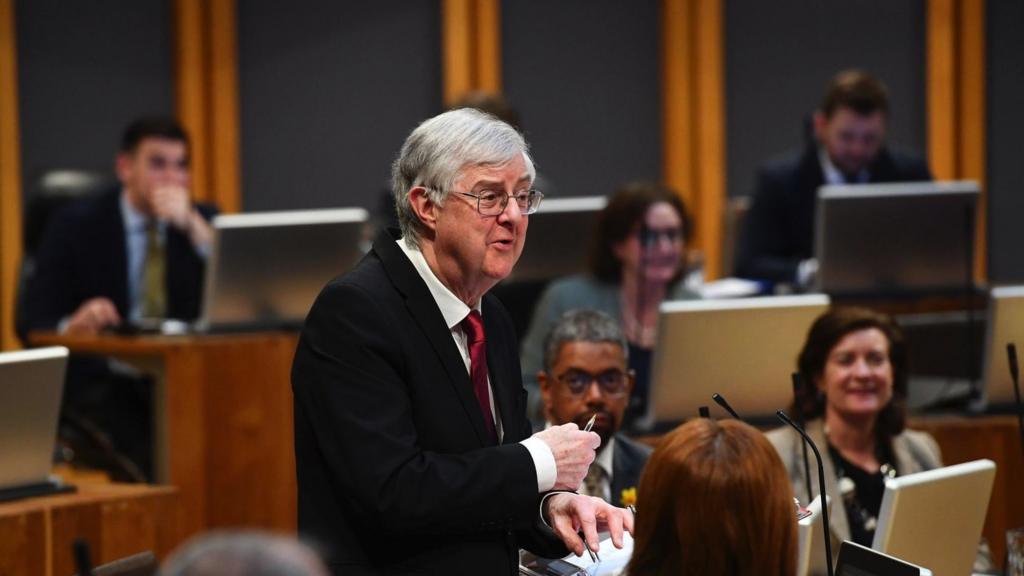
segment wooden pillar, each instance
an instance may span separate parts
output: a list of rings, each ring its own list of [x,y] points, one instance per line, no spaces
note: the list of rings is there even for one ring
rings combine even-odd
[[[21,347],[13,328],[17,285],[22,253],[22,214],[21,163],[20,159],[17,66],[13,0],[0,0],[0,349],[9,350]]]
[[[443,0],[441,4],[442,38],[442,93],[444,105],[448,106],[459,100],[467,91],[484,90],[490,92],[500,92],[502,87],[501,76],[501,64],[500,7],[497,0]]]
[[[661,66],[663,133],[663,180],[682,195],[694,217],[695,226],[694,247],[703,252],[706,279],[718,278],[721,268],[722,211],[725,194],[724,73],[722,0],[661,0]]]

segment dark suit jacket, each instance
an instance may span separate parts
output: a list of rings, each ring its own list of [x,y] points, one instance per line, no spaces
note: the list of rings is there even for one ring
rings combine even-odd
[[[799,262],[813,256],[814,225],[818,188],[825,183],[816,145],[811,144],[802,151],[767,164],[759,170],[756,190],[751,208],[744,220],[737,256],[737,276],[775,282],[794,282]],[[868,169],[870,183],[931,180],[932,176],[925,162],[919,158],[883,148]]]
[[[292,368],[300,533],[324,547],[332,570],[338,575],[419,574],[515,574],[519,546],[549,557],[567,553],[537,528],[539,496],[534,465],[527,449],[517,443],[531,434],[512,324],[498,300],[488,294],[482,301],[490,379],[504,431],[503,445],[491,446],[467,371],[439,309],[425,283],[389,233],[380,234],[372,250],[354,269],[330,282],[319,295],[306,320]]]
[[[28,279],[22,324],[19,330],[23,337],[30,330],[54,329],[62,318],[73,313],[82,302],[94,297],[107,297],[113,302],[122,318],[127,318],[130,311],[127,256],[127,244],[119,199],[121,193],[119,188],[98,196],[77,201],[61,210],[48,225],[34,259],[34,270]],[[168,317],[187,320],[195,318],[199,314],[205,262],[196,252],[187,236],[168,225],[166,232],[166,274]],[[215,208],[199,204],[197,208],[207,220],[215,213]]]
[[[622,494],[624,490],[638,487],[643,469],[652,451],[650,447],[634,441],[622,434],[616,434],[613,457],[613,467],[611,487],[611,505],[623,507]]]

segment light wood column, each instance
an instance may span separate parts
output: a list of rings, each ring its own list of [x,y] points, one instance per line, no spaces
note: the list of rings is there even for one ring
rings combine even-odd
[[[21,347],[13,329],[16,295],[22,251],[22,212],[21,165],[20,156],[16,43],[13,0],[0,0],[0,349],[9,350]]]
[[[724,72],[722,0],[661,0],[661,62],[663,142],[663,176],[665,183],[676,189],[686,202],[695,222],[694,247],[703,251],[706,279],[718,278],[721,268],[722,211],[725,193]]]
[[[441,4],[442,38],[442,81],[443,103],[447,106],[453,104],[468,91],[479,90],[498,93],[502,90],[500,7],[498,0],[443,0]]]
[[[235,0],[176,0],[174,4],[175,68],[175,90],[177,115],[190,134],[192,142],[192,165],[193,195],[196,200],[214,202],[225,212],[235,212],[241,210],[240,154],[238,108],[237,7]]]
[[[986,153],[985,0],[927,0],[927,106],[928,156],[932,171],[937,179],[966,179],[979,181],[982,191],[977,210],[975,247],[975,279],[982,282],[987,276],[986,228],[987,224]]]

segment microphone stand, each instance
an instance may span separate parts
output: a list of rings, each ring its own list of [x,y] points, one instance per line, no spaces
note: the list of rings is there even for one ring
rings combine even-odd
[[[805,421],[800,400],[800,392],[804,385],[802,376],[798,371],[792,374],[792,379],[794,394],[794,408],[796,420],[801,427],[805,427]],[[805,475],[805,483],[808,503],[812,500],[811,477],[811,473],[809,467],[809,461],[807,443],[802,443],[802,452]]]
[[[1024,453],[1024,403],[1022,405],[1019,382],[1019,373],[1016,348],[1014,343],[1008,343],[1007,348],[1010,372],[1015,394],[1016,408],[1018,417],[1019,431],[1021,435],[1021,445],[1022,453]]]
[[[738,420],[742,420],[737,413],[721,395],[717,393],[712,394],[712,399],[729,413],[734,419]]]
[[[708,406],[703,406],[703,405],[699,407],[699,417],[702,418],[710,418],[710,414]]]
[[[828,576],[834,576],[832,561],[831,538],[828,510],[828,502],[826,493],[824,471],[821,454],[815,444],[806,433],[803,428],[794,423],[782,410],[777,410],[776,414],[778,418],[798,432],[805,442],[810,445],[817,459],[821,502],[821,510],[823,518],[823,528],[825,543],[827,572]]]

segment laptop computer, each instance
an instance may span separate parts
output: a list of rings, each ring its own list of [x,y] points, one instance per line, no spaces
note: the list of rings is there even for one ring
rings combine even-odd
[[[51,475],[68,352],[65,347],[50,347],[23,351],[0,353],[0,501],[73,489]]]
[[[835,572],[837,576],[931,576],[932,572],[926,569],[849,541],[844,541],[841,543]]]
[[[985,340],[983,368],[984,398],[985,407],[993,408],[998,410],[1015,406],[1015,395],[1010,374],[1006,347],[1008,343],[1016,343],[1019,355],[1024,349],[1024,286],[1006,286],[993,288],[990,295]]]
[[[821,505],[821,498],[819,494],[806,506],[806,515],[798,519],[798,543],[797,576],[822,576],[827,575],[826,554],[824,539],[823,517]],[[831,506],[832,499],[830,496],[827,500]]]
[[[368,212],[360,208],[346,208],[223,215],[213,219],[214,240],[207,264],[201,313],[193,328],[196,332],[211,332],[259,329],[299,329],[317,295],[330,280],[354,266],[366,251]]]
[[[790,375],[795,369],[797,356],[813,321],[829,307],[829,296],[818,294],[812,295],[752,298],[714,301],[668,301],[660,306],[658,345],[654,352],[648,423],[675,422],[697,416],[699,406],[712,405],[711,395],[719,392],[743,418],[770,417],[774,423],[774,412],[789,405],[794,397]]]
[[[918,564],[926,565],[939,576],[967,574],[971,573],[988,508],[996,467],[995,462],[983,459],[885,480],[885,488],[872,549]]]
[[[912,294],[923,292],[964,293],[973,283],[974,219],[980,185],[970,181],[954,181],[824,186],[819,189],[815,229],[815,255],[819,264],[816,289],[834,296],[843,295],[858,296]]]

